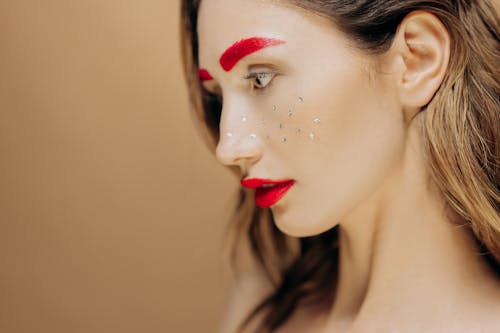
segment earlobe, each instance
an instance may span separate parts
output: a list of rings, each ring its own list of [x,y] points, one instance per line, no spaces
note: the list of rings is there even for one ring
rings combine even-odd
[[[403,63],[398,78],[398,86],[400,101],[405,107],[413,109],[420,109],[429,103],[441,84],[445,75],[449,60],[450,52],[450,39],[448,31],[440,20],[433,14],[423,11],[416,11],[407,15],[399,25],[392,47]]]

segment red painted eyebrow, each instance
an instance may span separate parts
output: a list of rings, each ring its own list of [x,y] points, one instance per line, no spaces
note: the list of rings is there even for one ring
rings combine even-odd
[[[212,75],[208,72],[208,70],[201,68],[203,69],[199,69],[198,73],[200,81],[202,82],[209,81],[213,80],[213,79]]]
[[[220,59],[220,63],[222,67],[225,71],[229,71],[243,58],[247,55],[268,47],[279,45],[286,42],[279,39],[271,38],[253,37],[251,38],[243,39],[237,42],[232,45],[221,55]]]

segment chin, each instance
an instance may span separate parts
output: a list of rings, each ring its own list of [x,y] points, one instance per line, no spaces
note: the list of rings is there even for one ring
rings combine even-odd
[[[336,226],[336,224],[328,223],[324,221],[312,221],[311,217],[306,218],[302,218],[292,217],[290,212],[285,212],[284,210],[276,209],[272,209],[273,216],[276,227],[282,232],[287,235],[293,237],[308,237],[315,236],[327,231]]]

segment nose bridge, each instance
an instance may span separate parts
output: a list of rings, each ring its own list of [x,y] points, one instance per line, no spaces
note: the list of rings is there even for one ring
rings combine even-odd
[[[242,167],[247,167],[260,159],[262,154],[262,142],[257,132],[257,124],[250,110],[242,98],[234,97],[224,99],[219,127],[220,131],[220,138],[217,146],[216,153],[218,159],[222,164],[229,165],[236,165]]]
[[[238,97],[230,96],[224,96],[222,107],[222,110],[219,127],[221,132],[221,136],[225,133],[229,132],[234,131],[248,119],[242,118],[248,114],[247,110],[244,109],[244,105]],[[240,123],[237,123],[239,119]]]

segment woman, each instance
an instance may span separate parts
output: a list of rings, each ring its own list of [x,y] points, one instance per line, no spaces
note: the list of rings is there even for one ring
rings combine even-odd
[[[182,7],[183,56],[192,105],[203,125],[219,161],[233,170],[241,180],[242,192],[234,221],[236,258],[239,268],[222,332],[500,332],[500,286],[499,147],[500,137],[499,102],[500,54],[498,17],[489,1],[391,1],[385,0],[319,1],[185,0]]]

